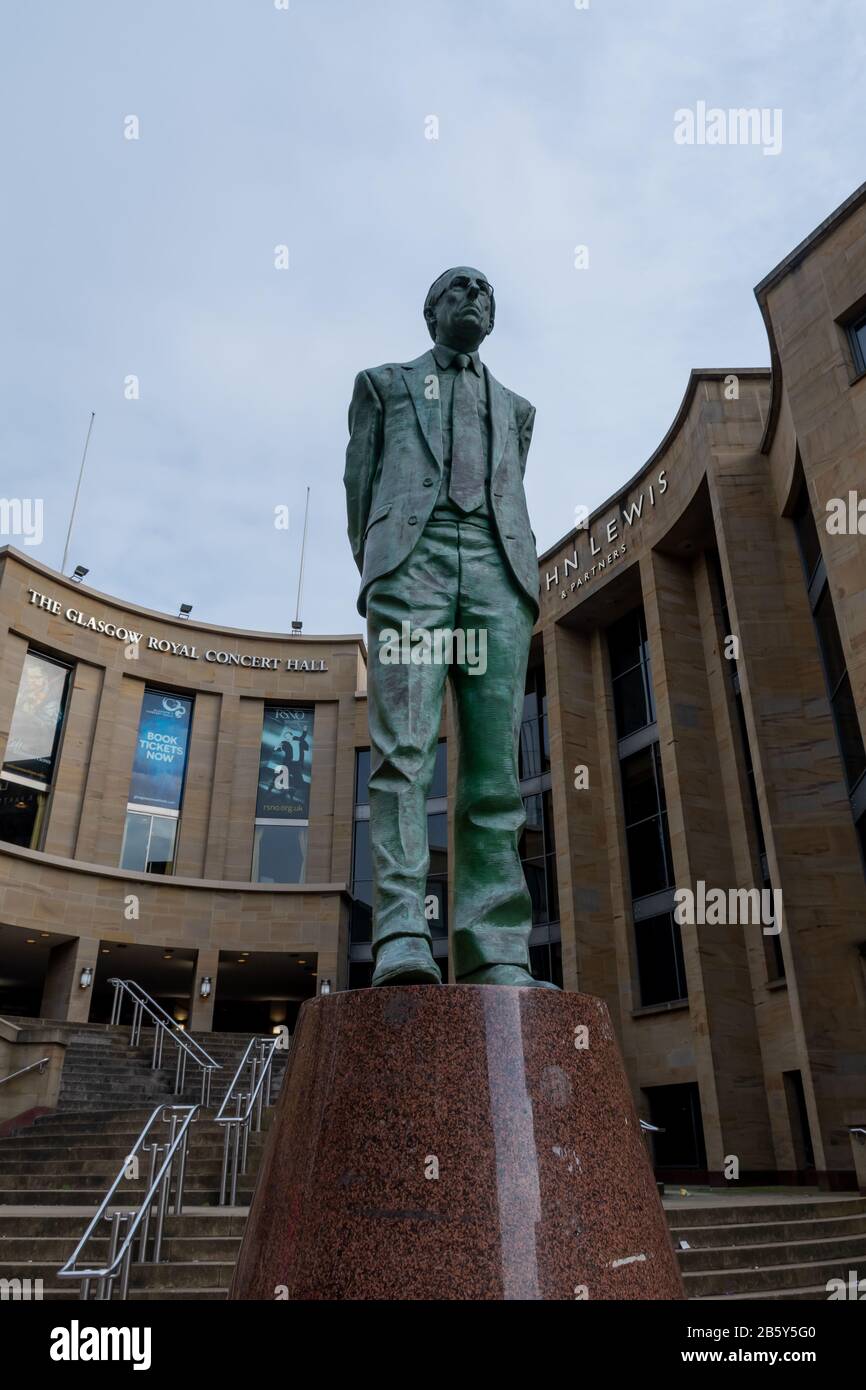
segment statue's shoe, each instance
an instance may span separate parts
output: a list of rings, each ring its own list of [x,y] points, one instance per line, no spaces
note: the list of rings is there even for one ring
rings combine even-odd
[[[377,950],[375,968],[372,980],[372,986],[424,984],[441,984],[441,973],[432,955],[429,944],[425,938],[416,936],[392,937]]]
[[[543,988],[559,991],[559,987],[550,982],[536,979],[523,967],[507,964],[501,964],[485,967],[459,979],[458,984],[487,985],[501,985]]]

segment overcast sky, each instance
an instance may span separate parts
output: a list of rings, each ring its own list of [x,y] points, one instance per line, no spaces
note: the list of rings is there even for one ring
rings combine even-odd
[[[93,587],[165,612],[190,601],[196,618],[233,626],[286,631],[294,614],[305,487],[313,489],[302,614],[307,632],[359,632],[356,572],[346,537],[342,481],[348,400],[359,368],[416,356],[430,345],[420,310],[430,281],[455,262],[480,266],[496,287],[497,325],[481,354],[500,381],[535,402],[538,414],[526,478],[530,513],[542,551],[567,531],[576,505],[597,506],[640,467],[666,433],[693,367],[766,366],[770,357],[752,287],[863,180],[865,34],[862,0],[591,0],[583,10],[568,0],[187,0],[2,1],[0,43],[2,358],[0,497],[44,498],[44,539],[38,547],[0,536],[58,569],[90,410],[97,413],[67,568],[85,563]],[[677,144],[674,112],[707,107],[782,110],[782,151],[767,155],[761,145]],[[275,507],[290,506],[289,530],[274,527]],[[288,270],[275,267],[275,246],[288,246]],[[575,246],[588,247],[588,267],[575,268]],[[125,398],[129,376],[139,378],[139,400]]]

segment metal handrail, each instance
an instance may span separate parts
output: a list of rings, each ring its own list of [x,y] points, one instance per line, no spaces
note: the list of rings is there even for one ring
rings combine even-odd
[[[37,1068],[41,1073],[49,1062],[51,1058],[45,1057],[37,1061],[32,1063],[27,1066],[0,1079],[0,1086],[10,1081]]]
[[[251,1038],[214,1120],[224,1126],[224,1137],[219,1206],[236,1205],[238,1176],[246,1172],[249,1133],[261,1131],[262,1109],[271,1104],[272,1064],[275,1052],[280,1048],[282,1034],[275,1037],[255,1037]],[[243,1072],[249,1067],[248,1089],[235,1091]],[[235,1104],[235,1113],[231,1115],[225,1112],[233,1099]],[[227,1185],[230,1190],[230,1201],[226,1201]]]
[[[182,1214],[189,1128],[201,1108],[197,1105],[160,1105],[153,1111],[73,1253],[58,1273],[59,1278],[77,1279],[81,1281],[81,1300],[89,1300],[92,1280],[97,1280],[95,1300],[111,1300],[116,1281],[120,1280],[120,1298],[127,1299],[134,1239],[140,1228],[138,1263],[144,1262],[147,1256],[153,1203],[156,1196],[156,1220],[149,1260],[157,1264],[161,1258],[165,1217],[171,1198],[172,1180],[176,1179],[172,1211],[175,1216]],[[108,1212],[107,1208],[128,1171],[130,1161],[140,1152],[150,1154],[149,1187],[137,1209]],[[80,1255],[102,1218],[112,1223],[108,1263],[99,1268],[75,1268]],[[147,1143],[151,1129],[159,1117],[171,1123],[168,1141],[165,1145]]]
[[[209,1105],[213,1070],[222,1070],[222,1065],[213,1059],[197,1041],[187,1035],[158,1003],[135,981],[112,978],[107,982],[114,987],[115,992],[110,1021],[112,1025],[119,1024],[124,998],[128,995],[134,1005],[129,1044],[130,1048],[140,1044],[143,1013],[147,1013],[154,1023],[154,1036],[152,1069],[156,1071],[162,1064],[163,1044],[166,1036],[178,1049],[174,1091],[179,1095],[184,1089],[187,1057],[202,1069],[201,1105]]]

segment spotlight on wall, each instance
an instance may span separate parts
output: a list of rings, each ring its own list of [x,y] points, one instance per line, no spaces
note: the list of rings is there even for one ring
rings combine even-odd
[[[85,967],[81,972],[79,982],[81,988],[86,989],[91,986],[93,979],[93,967]]]
[[[72,577],[73,581],[80,583],[89,572],[89,568],[79,565],[74,568]]]
[[[179,610],[178,617],[188,619],[189,616],[192,610],[193,605],[186,603],[181,603]]]
[[[322,979],[320,986],[320,994],[330,994],[331,990],[331,979]]]
[[[208,976],[203,976],[200,982],[200,997],[203,999],[207,999],[212,991],[212,978]]]
[[[292,631],[292,635],[300,635],[303,628],[303,622],[298,620],[293,620],[291,624]]]

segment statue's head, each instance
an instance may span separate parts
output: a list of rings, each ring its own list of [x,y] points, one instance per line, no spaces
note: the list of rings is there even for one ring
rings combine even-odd
[[[464,352],[474,352],[493,328],[495,316],[495,301],[492,287],[484,275],[475,268],[462,266],[449,269],[436,279],[427,294],[424,306],[424,317],[433,341]]]

